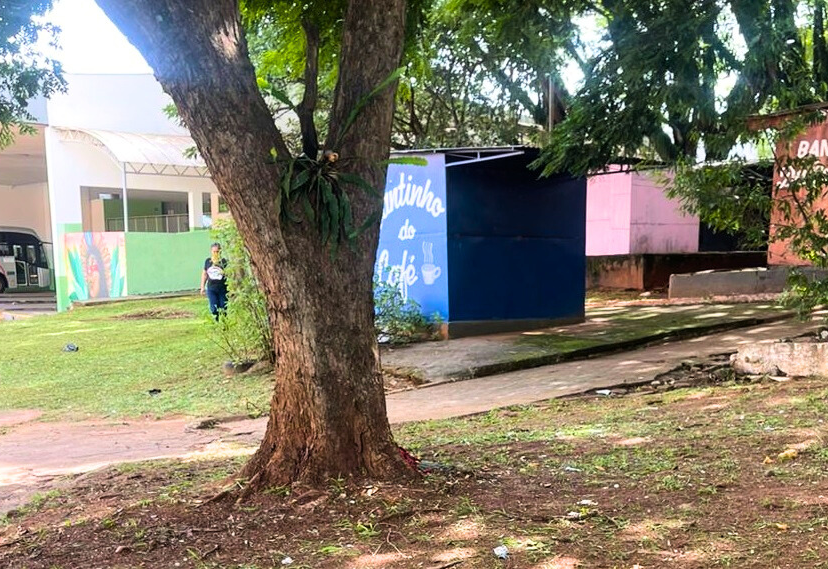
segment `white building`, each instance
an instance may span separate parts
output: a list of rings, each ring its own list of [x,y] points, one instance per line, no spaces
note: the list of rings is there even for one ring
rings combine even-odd
[[[67,92],[32,104],[36,130],[35,136],[19,135],[12,146],[0,151],[0,227],[21,227],[34,230],[44,242],[52,244],[58,307],[64,310],[72,299],[140,294],[197,288],[199,281],[199,261],[208,255],[209,233],[201,230],[220,209],[217,191],[202,160],[186,156],[195,147],[187,132],[162,112],[171,102],[151,75],[69,75]]]

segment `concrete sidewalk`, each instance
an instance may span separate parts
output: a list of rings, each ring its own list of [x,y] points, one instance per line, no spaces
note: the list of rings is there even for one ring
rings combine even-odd
[[[56,312],[56,302],[54,293],[23,293],[16,292],[12,293],[5,293],[0,295],[0,320],[13,320],[22,319],[45,314],[51,314]]]
[[[505,373],[568,361],[580,360],[616,352],[634,349],[667,340],[687,339],[709,334],[774,322],[790,317],[792,313],[771,302],[753,303],[707,303],[623,306],[615,305],[588,308],[585,323],[520,333],[502,334],[416,344],[410,346],[382,349],[383,369],[404,376],[415,376],[433,385],[441,383]]]
[[[523,404],[615,386],[647,382],[687,361],[700,360],[712,355],[734,352],[742,345],[762,341],[771,341],[794,336],[819,328],[819,324],[789,320],[675,342],[664,343],[633,351],[614,354],[585,361],[575,361],[468,380],[461,383],[445,383],[431,387],[392,394],[387,397],[388,416],[392,423],[448,418],[483,412],[510,405]]]

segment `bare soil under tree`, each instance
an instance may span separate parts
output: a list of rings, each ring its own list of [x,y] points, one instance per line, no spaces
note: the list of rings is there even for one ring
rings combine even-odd
[[[122,567],[272,568],[290,556],[292,567],[350,568],[363,567],[437,568],[544,567],[566,568],[669,567],[696,569],[715,567],[824,567],[828,558],[828,449],[824,419],[828,406],[828,380],[734,381],[701,368],[685,370],[704,385],[658,393],[634,392],[622,397],[585,397],[498,410],[467,419],[405,425],[395,431],[399,440],[431,463],[432,472],[413,484],[351,484],[346,480],[329,480],[323,488],[272,486],[239,506],[229,502],[202,504],[226,476],[236,471],[246,457],[126,465],[85,476],[60,493],[46,494],[5,520],[0,530],[0,567],[19,568]],[[491,549],[503,543],[510,552],[507,561],[496,560]]]

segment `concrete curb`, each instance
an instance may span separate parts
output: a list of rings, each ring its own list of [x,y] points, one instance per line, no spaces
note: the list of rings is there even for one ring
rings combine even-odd
[[[6,322],[24,320],[40,314],[34,314],[27,312],[5,311],[0,311],[0,321],[8,321]],[[50,313],[43,313],[46,314],[52,314]]]
[[[165,299],[186,297],[193,296],[198,296],[198,289],[191,291],[184,291],[172,293],[167,293],[147,295],[134,295],[122,297],[99,299],[92,299],[72,302],[72,306],[84,307],[95,306],[142,300]]]
[[[455,372],[444,379],[423,384],[416,389],[423,389],[439,385],[545,366],[565,362],[590,359],[594,357],[632,350],[663,342],[684,340],[732,330],[768,324],[792,318],[795,314],[791,311],[771,316],[748,318],[727,322],[698,326],[649,335],[604,345],[578,349],[568,352],[556,354],[549,354],[512,361],[497,362],[478,366]]]

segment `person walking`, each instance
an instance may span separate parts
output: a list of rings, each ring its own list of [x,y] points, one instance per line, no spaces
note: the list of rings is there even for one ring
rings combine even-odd
[[[211,256],[205,260],[202,274],[200,292],[207,296],[210,311],[213,315],[216,321],[218,321],[221,313],[225,312],[227,301],[227,288],[225,272],[227,265],[227,260],[221,257],[221,245],[218,243],[213,243],[211,247]]]

